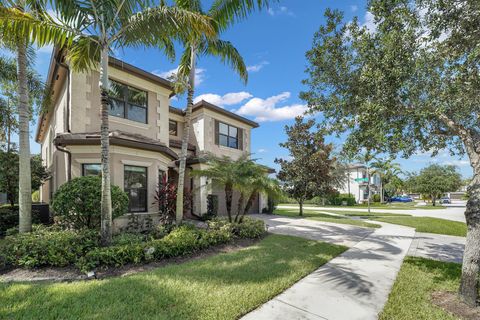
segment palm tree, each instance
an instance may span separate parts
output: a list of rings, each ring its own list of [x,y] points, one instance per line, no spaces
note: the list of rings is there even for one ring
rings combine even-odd
[[[191,116],[193,105],[193,98],[195,91],[195,75],[196,63],[198,56],[212,55],[220,57],[221,61],[230,65],[239,75],[242,80],[246,83],[248,78],[248,74],[243,59],[236,49],[230,42],[221,40],[217,38],[213,39],[209,39],[203,36],[192,35],[181,39],[184,49],[176,75],[177,79],[178,91],[183,91],[187,90],[187,104],[181,151],[179,159],[179,174],[177,194],[176,215],[176,222],[180,223],[183,218],[183,203],[184,183],[188,143],[190,132],[191,120]],[[200,0],[176,0],[177,5],[181,8],[202,14],[206,14],[214,20],[219,32],[222,32],[236,20],[243,19],[255,8],[261,8],[268,5],[269,0],[216,0],[208,11],[204,13]]]
[[[203,170],[193,170],[191,173],[192,176],[202,176],[213,180],[213,184],[224,186],[226,208],[229,221],[232,222],[232,216],[231,212],[233,195],[234,190],[238,190],[238,182],[242,175],[241,173],[243,169],[244,171],[245,163],[250,162],[249,155],[244,155],[235,161],[226,156],[218,157],[211,155],[207,157],[208,168]]]
[[[109,101],[108,97],[109,87],[108,63],[111,50],[128,46],[141,46],[148,45],[162,48],[169,56],[173,56],[173,48],[172,37],[177,37],[183,34],[210,37],[216,34],[210,19],[200,14],[177,8],[167,6],[162,3],[156,7],[149,7],[153,2],[146,0],[65,0],[49,1],[44,0],[37,3],[37,11],[35,16],[27,14],[23,10],[0,8],[0,22],[4,30],[36,42],[39,46],[51,43],[67,49],[67,58],[73,70],[84,71],[95,69],[99,66],[100,75],[101,109],[101,128],[102,199],[101,206],[101,241],[104,246],[111,242],[112,232],[112,210],[110,186],[109,155]],[[45,8],[47,1],[51,11],[55,12],[55,17],[50,16]],[[19,56],[26,57],[22,46],[19,50]],[[19,60],[19,65],[24,63]]]
[[[401,169],[399,164],[394,162],[392,158],[386,159],[376,158],[370,165],[373,169],[372,174],[378,174],[380,178],[380,199],[381,203],[384,203],[384,187],[392,178],[400,173]]]
[[[274,179],[268,177],[268,170],[264,167],[260,165],[256,164],[252,162],[249,166],[250,175],[243,180],[242,193],[247,194],[247,200],[242,213],[239,217],[238,212],[235,218],[235,222],[241,223],[244,217],[249,211],[253,205],[255,198],[261,193],[267,194],[269,198],[276,198],[280,196],[281,190],[278,181]]]

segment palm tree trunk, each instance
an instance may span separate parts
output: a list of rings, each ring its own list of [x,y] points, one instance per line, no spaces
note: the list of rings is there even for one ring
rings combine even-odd
[[[182,140],[182,144],[180,156],[178,183],[176,203],[176,223],[178,224],[182,222],[184,211],[183,213],[184,207],[184,187],[185,173],[186,163],[188,148],[188,143],[190,134],[191,118],[192,111],[193,105],[193,100],[195,85],[196,50],[192,45],[191,51],[191,55],[190,68],[188,88],[187,99],[187,106]]]
[[[480,265],[480,178],[480,155],[478,154],[471,154],[470,159],[474,171],[474,175],[471,183],[468,189],[469,198],[467,204],[465,215],[468,229],[467,232],[466,242],[463,259],[461,282],[459,292],[462,299],[470,306],[476,306],[478,297]]]
[[[18,107],[19,121],[19,233],[30,232],[32,227],[31,210],[31,174],[29,132],[30,108],[28,95],[27,72],[27,57],[26,53],[27,47],[24,39],[20,39],[18,42],[17,55],[18,71],[18,83],[19,103]]]
[[[102,181],[101,215],[101,244],[104,246],[110,245],[112,238],[112,214],[111,191],[110,177],[109,154],[109,106],[108,93],[109,89],[108,68],[108,47],[104,44],[101,54],[100,82],[101,100],[101,159]]]
[[[243,207],[244,203],[244,194],[242,191],[238,200],[237,213],[235,217],[234,222],[238,222],[238,218],[239,218],[242,212]]]
[[[432,195],[432,206],[436,206],[436,195]]]
[[[303,216],[303,199],[298,201],[299,203],[299,216]]]
[[[256,197],[257,192],[255,191],[253,191],[250,195],[245,206],[243,213],[239,220],[239,223],[243,222],[243,219],[244,217],[248,212],[253,205],[253,203]]]
[[[231,210],[233,194],[233,188],[231,184],[225,184],[225,192],[226,208],[229,221],[230,222],[232,222]]]

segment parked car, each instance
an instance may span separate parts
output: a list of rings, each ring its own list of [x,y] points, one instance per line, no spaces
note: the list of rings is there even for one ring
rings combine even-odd
[[[403,203],[409,202],[413,202],[413,199],[411,197],[407,196],[397,196],[390,198],[390,202],[405,202]]]
[[[451,204],[451,199],[447,197],[444,197],[440,199],[439,202],[441,204]]]

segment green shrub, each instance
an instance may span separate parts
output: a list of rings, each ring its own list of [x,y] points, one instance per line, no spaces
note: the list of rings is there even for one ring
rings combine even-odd
[[[258,238],[264,235],[266,231],[265,224],[262,220],[258,220],[245,217],[241,223],[236,224],[233,230],[234,235],[240,238]]]
[[[149,235],[154,239],[160,239],[164,237],[170,233],[175,227],[175,225],[171,224],[158,224],[150,231]]]
[[[146,238],[145,235],[136,233],[131,233],[125,232],[114,236],[112,240],[112,243],[114,246],[119,245],[129,245],[138,244],[144,242]]]
[[[372,201],[376,203],[379,203],[381,200],[380,194],[374,194],[372,197]]]
[[[12,206],[5,206],[0,208],[0,237],[7,235],[7,230],[12,229],[18,229],[19,217],[18,210],[18,206],[10,207]],[[32,223],[40,223],[40,219],[39,214],[36,210],[32,210]],[[14,231],[9,231],[10,233]]]
[[[37,226],[32,232],[13,235],[5,238],[2,243],[2,250],[0,253],[7,265],[31,268],[45,266],[65,266],[73,264],[82,256],[87,252],[98,246],[98,235],[95,231],[89,230],[76,231],[68,230],[59,230],[54,227]]]
[[[101,196],[101,178],[96,176],[88,176],[75,178],[61,186],[55,194],[51,203],[52,208],[60,224],[76,229],[88,228],[92,229],[99,228],[100,224]],[[117,186],[111,185],[112,212],[113,218],[115,218],[125,214],[128,209],[128,195]]]
[[[351,194],[341,194],[337,193],[328,197],[327,200],[330,205],[336,205],[340,206],[341,205],[354,206],[356,203],[355,197]]]

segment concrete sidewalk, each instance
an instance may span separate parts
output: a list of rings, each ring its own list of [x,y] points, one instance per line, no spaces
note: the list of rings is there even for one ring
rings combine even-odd
[[[309,234],[308,238],[337,243],[342,242],[334,235],[335,231],[342,237],[347,237],[349,233],[355,236],[347,245],[358,241],[352,248],[329,262],[301,280],[281,294],[254,311],[241,318],[246,320],[281,319],[321,319],[336,320],[377,319],[378,313],[382,310],[403,260],[409,249],[415,234],[414,229],[406,227],[382,223],[382,228],[373,231],[369,229],[346,226],[335,226],[336,231],[331,230],[330,234],[319,234],[321,228],[332,227],[327,224],[321,225],[317,222],[301,219],[280,218],[273,216],[263,218],[270,226],[270,232],[302,236]],[[288,219],[286,221],[277,219]]]
[[[466,239],[467,238],[461,237],[417,232],[407,255],[448,262],[462,263],[463,255]]]

